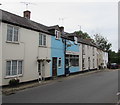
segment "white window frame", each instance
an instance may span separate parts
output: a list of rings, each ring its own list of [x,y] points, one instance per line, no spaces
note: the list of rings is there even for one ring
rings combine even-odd
[[[47,46],[47,42],[46,39],[47,41],[47,36],[45,34],[39,33],[39,42],[39,46]],[[42,38],[42,40],[40,39],[40,38]],[[40,40],[41,40],[41,44],[40,41]],[[45,41],[45,45],[44,43]],[[45,39],[44,40],[44,38],[45,38]]]
[[[95,50],[93,46],[93,57],[95,54]]]
[[[95,59],[93,59],[93,68],[95,68]]]
[[[85,45],[83,43],[82,48],[83,55],[85,55]]]
[[[74,37],[74,44],[78,45],[76,44],[78,44],[78,40],[77,37]]]
[[[6,42],[17,43],[19,43],[19,27],[11,25],[7,25],[7,33]],[[8,40],[8,27],[12,27],[12,40],[10,40],[12,41]],[[18,32],[17,35],[17,39],[18,37],[17,41],[14,40],[15,36],[15,30],[16,28]]]
[[[55,31],[55,37],[56,39],[60,39],[60,31],[56,30]]]
[[[23,60],[6,60],[6,71],[5,78],[18,77],[23,75]],[[16,75],[12,75],[12,67],[13,69],[12,63],[13,61],[17,61],[17,68]],[[18,65],[19,67],[18,62],[20,62],[21,61],[22,63],[22,73],[20,74],[18,74]],[[11,62],[10,67],[10,75],[7,75],[7,62]]]
[[[62,58],[58,58],[58,68],[62,68]],[[59,62],[60,60],[61,64],[59,66]]]
[[[82,61],[82,66],[84,70],[85,68],[85,58],[83,58]]]

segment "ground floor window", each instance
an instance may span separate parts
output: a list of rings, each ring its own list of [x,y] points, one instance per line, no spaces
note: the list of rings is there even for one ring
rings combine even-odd
[[[82,61],[82,67],[85,68],[85,58],[83,58]]]
[[[66,59],[68,60],[69,64],[69,66],[79,66],[79,55],[66,55]]]
[[[95,61],[93,58],[93,68],[95,68],[95,63],[94,65]]]
[[[13,76],[22,74],[23,68],[23,61],[19,60],[9,60],[11,61],[7,61],[6,64],[6,76]]]
[[[61,68],[62,64],[61,58],[58,58],[58,68]]]

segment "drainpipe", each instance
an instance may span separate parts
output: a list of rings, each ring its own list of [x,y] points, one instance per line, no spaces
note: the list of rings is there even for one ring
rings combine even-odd
[[[65,63],[64,64],[64,68],[65,74],[66,76],[66,40],[65,38],[64,45],[64,61]]]

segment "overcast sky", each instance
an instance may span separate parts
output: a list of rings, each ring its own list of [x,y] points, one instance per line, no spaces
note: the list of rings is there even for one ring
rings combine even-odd
[[[35,21],[42,24],[49,26],[55,25],[57,24],[61,26],[61,25],[65,27],[65,31],[68,32],[72,32],[80,30],[80,26],[83,32],[87,32],[91,37],[95,34],[100,34],[108,39],[108,41],[112,43],[112,50],[117,51],[118,49],[118,4],[117,0],[89,0],[89,3],[88,0],[57,0],[34,0],[34,3],[33,0],[0,0],[1,5],[0,8],[1,9],[5,10],[18,15],[23,16],[23,11],[27,9],[26,8],[25,4],[19,2],[28,2],[32,3],[28,6],[28,10],[32,11],[31,12],[31,20]]]

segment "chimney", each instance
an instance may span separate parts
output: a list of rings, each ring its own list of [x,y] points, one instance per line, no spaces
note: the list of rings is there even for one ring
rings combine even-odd
[[[64,27],[62,26],[61,25],[60,30],[62,34],[63,36],[64,34]]]
[[[25,12],[24,10],[23,16],[24,14],[24,18],[29,19],[30,19],[30,14],[32,13],[28,10],[26,10]]]

